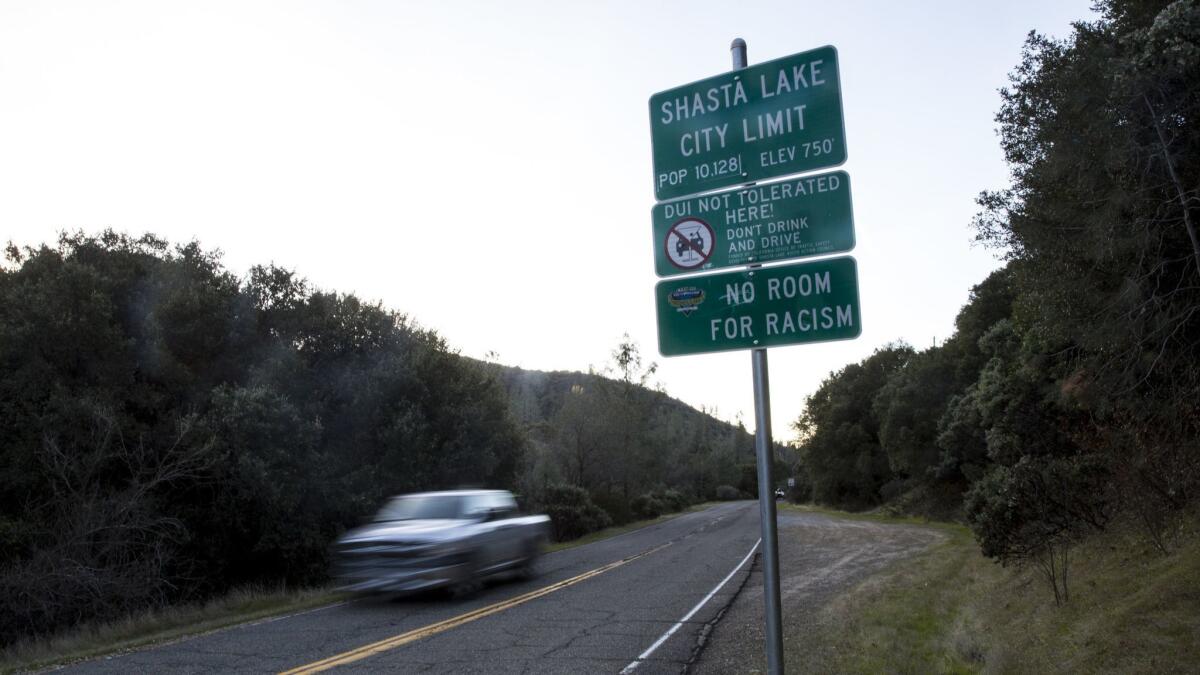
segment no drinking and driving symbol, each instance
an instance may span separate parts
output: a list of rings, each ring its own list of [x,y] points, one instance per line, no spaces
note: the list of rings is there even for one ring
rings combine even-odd
[[[696,218],[686,218],[675,223],[668,232],[664,244],[668,259],[676,267],[682,269],[694,269],[702,267],[709,259],[712,254],[715,243],[715,237],[712,228],[705,222]]]

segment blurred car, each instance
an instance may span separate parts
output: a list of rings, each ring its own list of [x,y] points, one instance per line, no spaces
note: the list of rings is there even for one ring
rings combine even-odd
[[[777,488],[774,492],[774,498],[777,500],[786,498],[785,491],[781,488]]]
[[[550,520],[545,515],[523,516],[518,514],[516,501],[510,492],[498,490],[471,490],[412,494],[391,498],[378,512],[371,523],[347,532],[333,544],[333,575],[344,590],[355,592],[414,592],[437,588],[468,589],[476,581],[506,571],[517,571],[527,578],[535,575],[537,561],[550,535]]]

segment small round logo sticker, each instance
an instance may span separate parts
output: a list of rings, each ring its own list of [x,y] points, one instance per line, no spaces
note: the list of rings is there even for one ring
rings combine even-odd
[[[668,303],[680,313],[686,316],[698,309],[705,299],[705,293],[702,289],[692,286],[675,288],[668,296]]]

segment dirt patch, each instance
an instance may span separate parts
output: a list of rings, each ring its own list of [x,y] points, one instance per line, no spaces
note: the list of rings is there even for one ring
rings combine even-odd
[[[782,511],[778,518],[782,609],[785,639],[791,639],[786,651],[794,657],[786,665],[787,672],[810,672],[813,668],[793,655],[809,651],[794,641],[807,639],[820,616],[819,609],[839,594],[849,590],[867,577],[895,562],[919,552],[942,539],[942,533],[922,527],[841,519],[820,514]],[[708,637],[699,659],[687,671],[704,675],[766,672],[764,625],[763,583],[760,558],[756,556],[750,577],[735,601]]]

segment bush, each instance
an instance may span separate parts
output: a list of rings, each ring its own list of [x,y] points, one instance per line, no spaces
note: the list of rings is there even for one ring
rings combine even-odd
[[[655,518],[663,514],[677,512],[687,508],[691,501],[678,490],[661,488],[641,495],[631,501],[631,508],[636,517],[644,519]]]
[[[806,472],[800,471],[797,475],[793,476],[795,485],[787,489],[789,500],[794,503],[806,503],[812,501],[813,488],[812,483]]]
[[[646,493],[633,499],[631,503],[631,507],[635,515],[639,518],[646,519],[655,518],[668,511],[668,506],[653,493]]]
[[[555,541],[567,541],[610,526],[613,522],[606,512],[594,504],[586,491],[579,487],[567,485],[552,485],[545,489],[542,507],[551,520]]]
[[[741,494],[736,487],[728,485],[721,485],[716,488],[715,494],[716,500],[725,501],[736,500],[741,498]]]
[[[625,496],[619,491],[603,490],[589,493],[593,503],[607,514],[614,525],[623,525],[636,519],[632,506],[632,500]]]
[[[657,498],[663,502],[667,512],[676,512],[684,510],[691,504],[691,500],[677,490],[671,489],[666,489],[656,493]]]
[[[1055,595],[1056,604],[1061,605],[1069,599],[1068,572],[1070,546],[1085,535],[1103,529],[1111,515],[1113,504],[1107,468],[1094,456],[1081,455],[1067,458],[1039,457],[1023,457],[1013,467],[996,466],[969,490],[965,504],[968,520],[984,555],[1005,564],[1025,565],[1034,564],[1043,572]]]
[[[880,498],[885,502],[892,502],[900,498],[910,487],[909,482],[903,479],[892,479],[884,484],[879,490]]]

